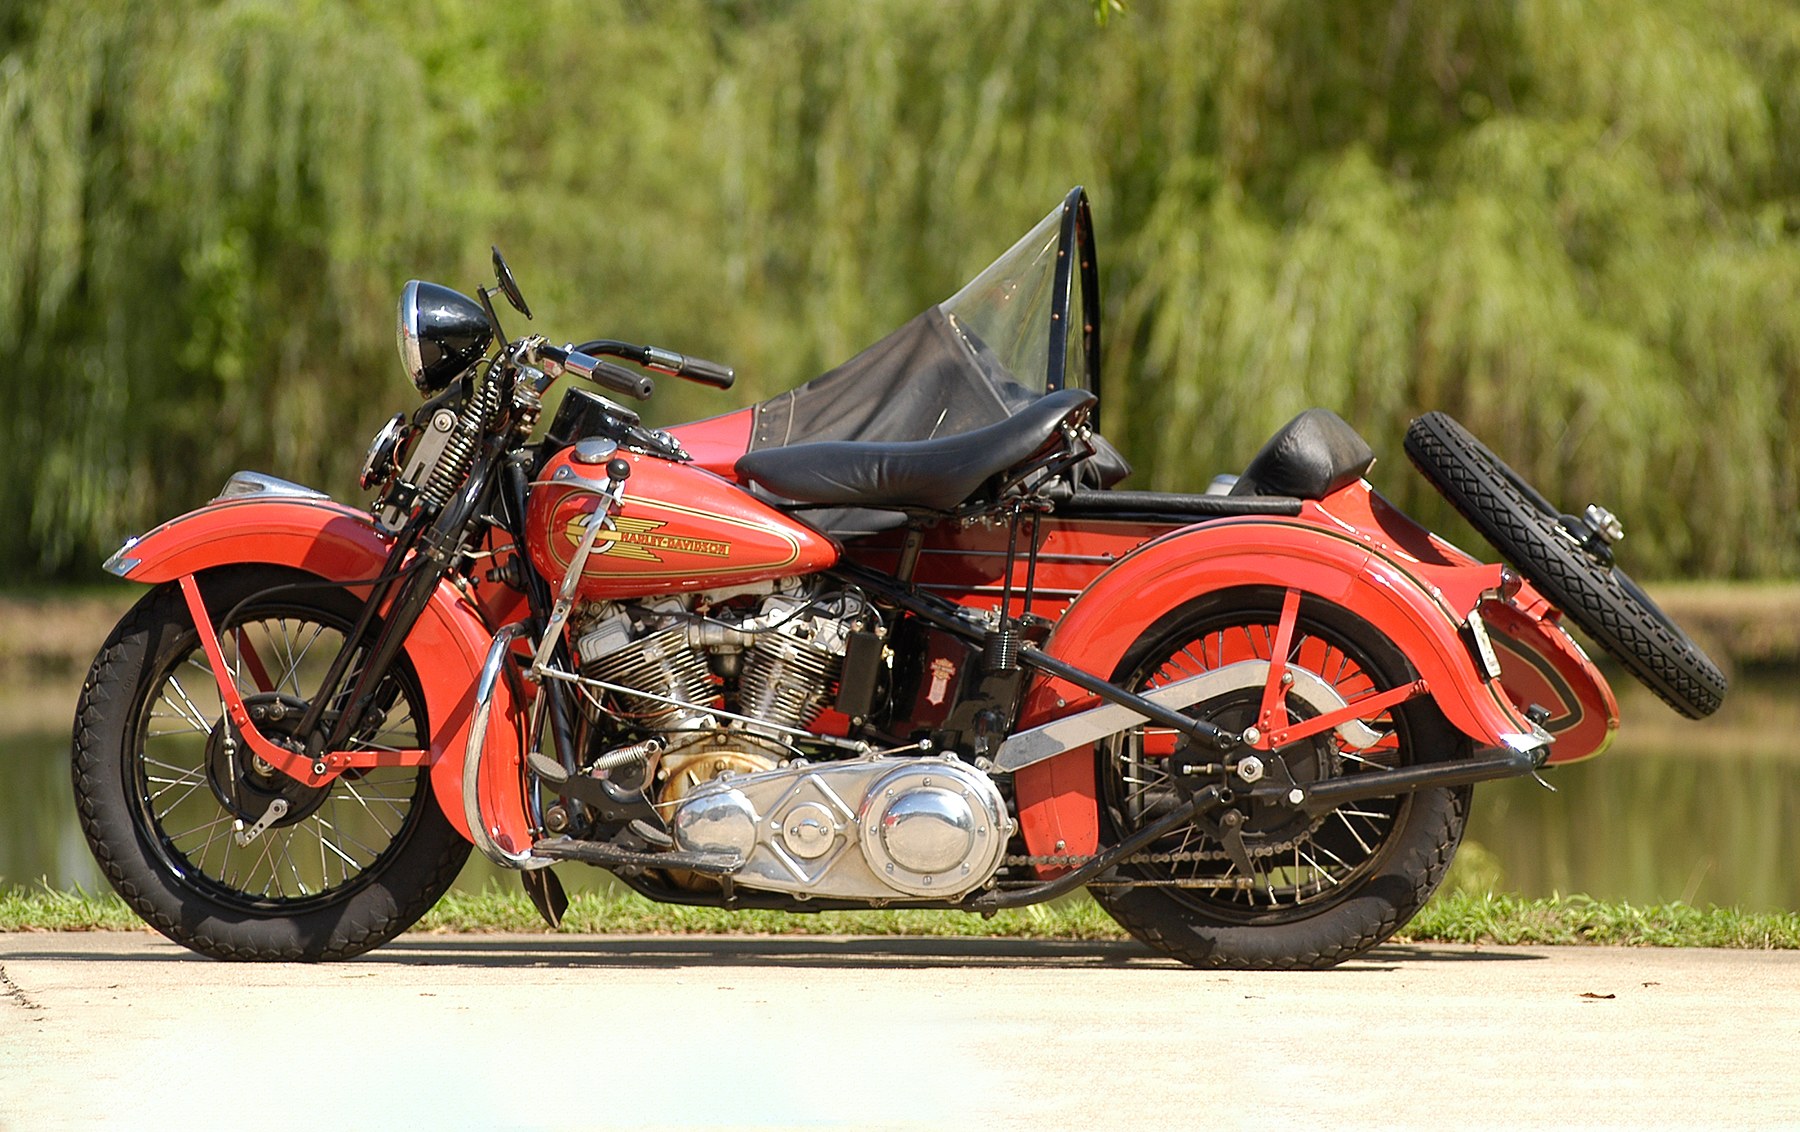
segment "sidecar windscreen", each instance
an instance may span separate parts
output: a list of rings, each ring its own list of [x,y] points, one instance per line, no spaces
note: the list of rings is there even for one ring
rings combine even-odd
[[[939,308],[961,334],[1037,395],[1065,388],[1094,388],[1099,350],[1096,272],[1086,194],[1078,187],[1050,214]]]
[[[1058,207],[950,299],[926,311],[844,363],[805,384],[755,406],[749,451],[816,441],[910,442],[958,434],[998,423],[1050,391],[1067,387],[1094,388],[1099,346],[1096,274],[1091,225],[1084,191],[1076,187]],[[840,511],[801,513],[809,523],[845,537],[898,525],[902,517],[889,513]],[[1091,482],[1111,484],[1129,472],[1129,465],[1101,440],[1102,456],[1092,461]]]
[[[1077,187],[1037,225],[947,301],[931,308],[854,357],[810,382],[756,405],[750,450],[825,440],[890,441],[922,440],[974,430],[998,422],[1047,392],[1066,387],[1095,388],[1099,345],[1096,269],[1090,218],[1084,190]],[[1074,336],[1067,333],[1072,321],[1081,324]]]

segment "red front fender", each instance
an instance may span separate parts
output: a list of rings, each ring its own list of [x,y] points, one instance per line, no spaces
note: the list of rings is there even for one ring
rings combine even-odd
[[[321,497],[261,497],[218,501],[169,521],[126,546],[108,566],[132,582],[163,583],[218,567],[258,563],[297,568],[327,579],[344,581],[374,577],[384,568],[393,543],[363,513]],[[461,778],[475,683],[493,634],[475,607],[447,583],[441,583],[404,645],[421,682],[431,726],[430,759],[432,784],[444,813],[465,837],[469,836],[462,800]],[[520,703],[504,681],[496,688],[494,714],[510,726],[489,726],[482,764],[482,812],[498,825],[494,839],[508,850],[523,851],[532,844],[521,789]]]
[[[1108,569],[1069,607],[1046,644],[1045,652],[1109,678],[1130,647],[1172,610],[1206,593],[1252,585],[1294,589],[1352,610],[1390,639],[1415,667],[1448,720],[1483,746],[1504,746],[1508,736],[1531,735],[1535,730],[1495,683],[1484,680],[1458,630],[1483,593],[1499,585],[1500,566],[1428,564],[1403,558],[1309,504],[1301,518],[1252,518],[1218,521],[1184,529],[1145,545]],[[1090,748],[1080,748],[1019,770],[1014,781],[1024,837],[1032,854],[1081,855],[1095,853],[1099,839],[1094,763]],[[1062,681],[1050,680],[1035,685],[1023,707],[1020,727],[1032,726],[1093,704],[1093,698]]]

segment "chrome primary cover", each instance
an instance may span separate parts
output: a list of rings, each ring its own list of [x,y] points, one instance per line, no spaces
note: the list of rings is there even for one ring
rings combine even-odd
[[[737,854],[745,860],[732,879],[745,887],[832,898],[879,900],[922,898],[954,900],[986,883],[998,868],[1014,828],[996,785],[985,775],[952,757],[903,759],[872,757],[832,763],[798,765],[747,775],[728,775],[697,788],[675,811],[671,825],[680,849]]]

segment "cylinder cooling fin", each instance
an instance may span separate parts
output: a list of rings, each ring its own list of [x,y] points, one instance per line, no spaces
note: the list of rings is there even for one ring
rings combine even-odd
[[[674,728],[696,719],[707,720],[705,713],[663,701],[673,699],[687,704],[708,705],[717,698],[717,690],[702,653],[688,643],[686,630],[680,625],[657,631],[633,641],[625,640],[622,629],[614,633],[615,622],[608,622],[585,635],[578,646],[584,676],[642,690],[660,698],[619,694],[620,709],[631,714],[635,723],[652,728]]]
[[[793,728],[805,724],[824,702],[839,673],[841,657],[800,638],[777,632],[759,634],[749,653],[739,680],[740,711],[745,715]]]

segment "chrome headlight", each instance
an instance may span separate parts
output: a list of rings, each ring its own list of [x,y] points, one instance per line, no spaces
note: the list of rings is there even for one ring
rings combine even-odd
[[[401,360],[416,388],[427,397],[440,391],[482,357],[492,340],[493,331],[484,308],[477,301],[440,285],[412,279],[404,286],[397,311],[397,344]]]

